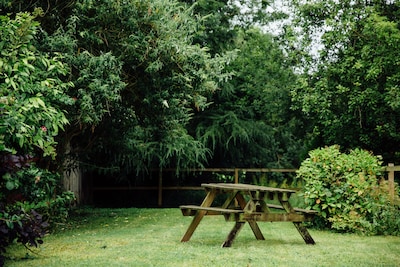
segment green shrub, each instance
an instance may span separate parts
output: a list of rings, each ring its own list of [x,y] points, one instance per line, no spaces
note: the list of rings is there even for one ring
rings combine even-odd
[[[35,167],[31,162],[41,159],[50,164],[56,157],[57,146],[56,137],[68,122],[64,108],[76,102],[67,93],[73,84],[64,80],[70,69],[63,61],[63,57],[58,53],[51,54],[42,52],[34,47],[36,34],[39,30],[39,23],[35,20],[36,16],[43,15],[43,10],[36,8],[33,14],[23,13],[5,15],[0,15],[0,48],[1,52],[0,65],[0,215],[0,267],[4,259],[2,255],[8,245],[15,241],[25,245],[37,245],[47,230],[49,220],[55,221],[65,217],[68,207],[73,200],[71,193],[62,193],[59,187],[60,176],[46,170]]]
[[[61,185],[61,178],[60,174],[36,167],[37,166],[31,164],[31,166],[21,169],[15,172],[8,172],[3,177],[8,192],[4,193],[9,197],[8,202],[16,202],[13,206],[18,206],[23,210],[27,211],[34,210],[39,213],[49,222],[55,221],[56,222],[64,221],[68,217],[68,212],[75,200],[73,192],[64,192]],[[10,195],[14,197],[14,199],[10,199]]]
[[[396,216],[399,214],[398,203],[394,203],[389,200],[389,195],[384,183],[378,183],[383,174],[380,157],[372,155],[370,152],[359,149],[352,150],[347,154],[341,153],[338,146],[332,146],[314,150],[309,153],[309,157],[302,164],[296,176],[304,180],[303,194],[306,205],[310,208],[319,211],[319,218],[314,222],[320,226],[329,227],[338,231],[364,233],[365,234],[384,234],[389,233],[386,229],[391,229],[398,233],[399,225],[399,221]],[[385,219],[380,218],[385,214]],[[391,216],[387,216],[390,212]]]
[[[25,246],[29,245],[37,247],[38,245],[43,243],[42,238],[47,232],[48,223],[44,221],[42,216],[34,210],[27,212],[24,210],[16,207],[6,206],[0,202],[0,250],[0,266],[3,266],[5,258],[2,254],[6,251],[6,247],[7,247],[15,240]]]
[[[51,222],[59,222],[64,220],[68,217],[68,212],[75,199],[72,192],[63,192],[60,183],[61,179],[60,175],[37,167],[32,163],[28,164],[25,160],[31,157],[23,156],[8,155],[0,158],[0,265],[4,258],[3,254],[8,246],[15,240],[25,246],[37,246],[42,243],[42,238],[48,230]]]

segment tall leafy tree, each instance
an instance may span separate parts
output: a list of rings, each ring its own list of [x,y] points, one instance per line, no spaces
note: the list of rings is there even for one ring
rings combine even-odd
[[[211,107],[195,119],[198,123],[196,132],[214,151],[213,163],[217,166],[288,167],[298,164],[299,156],[298,151],[302,149],[298,139],[294,135],[296,122],[293,118],[295,114],[290,111],[290,88],[296,81],[296,77],[287,64],[285,57],[271,35],[262,33],[259,29],[250,29],[246,31],[238,31],[238,37],[235,43],[235,47],[240,47],[237,58],[229,64],[228,69],[235,73],[233,78],[224,84],[224,89],[214,96],[214,103]]]
[[[193,11],[200,19],[200,24],[194,35],[193,42],[209,48],[212,54],[216,54],[231,49],[237,32],[231,26],[231,20],[239,14],[239,8],[230,4],[230,1],[226,0],[183,0],[180,2],[183,2],[193,6]]]
[[[205,162],[210,150],[188,133],[187,126],[194,113],[206,108],[211,96],[218,88],[218,83],[229,76],[224,69],[224,64],[230,56],[213,55],[201,44],[193,44],[196,33],[200,26],[200,22],[193,14],[193,10],[175,1],[156,0],[158,1],[134,0],[121,2],[108,0],[96,1],[84,0],[59,3],[59,1],[36,1],[31,3],[16,0],[4,2],[3,9],[12,12],[18,10],[29,10],[35,6],[40,6],[45,11],[42,19],[42,34],[38,40],[38,46],[41,50],[62,53],[71,67],[70,79],[76,86],[67,92],[75,100],[73,106],[66,108],[71,122],[59,139],[66,142],[63,149],[71,155],[76,155],[82,163],[127,172],[134,170],[138,171],[153,167],[178,167],[198,166]]]
[[[114,166],[118,170],[125,172],[142,170],[152,167],[181,167],[198,166],[205,161],[208,154],[207,148],[187,132],[186,128],[194,113],[207,107],[210,95],[218,89],[218,82],[228,76],[223,67],[226,60],[223,56],[212,57],[205,47],[191,44],[199,23],[192,15],[192,10],[174,1],[134,1],[118,2],[105,0],[96,2],[90,1],[77,1],[74,7],[73,14],[67,21],[67,25],[50,37],[48,43],[73,55],[72,62],[85,54],[99,58],[83,73],[81,65],[75,64],[77,76],[77,83],[82,85],[84,92],[89,91],[93,104],[89,107],[108,111],[110,116],[104,116],[95,129],[84,133],[85,138],[77,140],[78,147],[83,147],[82,140],[94,140],[90,155],[91,161],[106,166]],[[112,109],[107,109],[107,101],[101,106],[92,100],[97,98],[104,79],[109,79],[101,94],[105,96],[116,88],[115,77],[121,77],[115,71],[121,65],[121,75],[126,85],[119,95],[121,102],[117,105],[112,105]],[[76,97],[84,104],[89,104],[85,99],[86,95]],[[117,63],[103,58],[110,53],[109,57],[115,57]],[[96,66],[108,67],[108,71],[98,71]],[[74,43],[75,49],[69,49],[68,43]],[[93,78],[100,83],[89,85]],[[83,57],[80,64],[87,64]],[[84,114],[98,114],[88,112]],[[81,104],[80,111],[84,108]]]
[[[238,57],[228,64],[227,69],[234,73],[233,78],[220,85],[222,89],[214,94],[212,100],[213,104],[207,110],[196,114],[192,126],[192,130],[213,152],[213,157],[209,165],[216,166],[288,166],[297,165],[300,155],[299,142],[292,130],[296,129],[297,122],[291,119],[296,115],[289,110],[290,104],[289,88],[295,80],[295,76],[273,37],[258,30],[254,27],[264,25],[277,18],[283,16],[281,12],[271,12],[267,10],[273,3],[268,1],[184,1],[194,3],[194,10],[203,20],[201,31],[197,32],[195,41],[210,45],[212,53],[222,53],[226,51],[238,51]]]
[[[339,144],[345,148],[352,148],[359,147],[372,150],[376,153],[383,154],[386,161],[399,160],[399,135],[397,130],[399,126],[399,77],[400,69],[399,58],[400,30],[398,22],[400,4],[396,1],[315,1],[311,3],[306,3],[294,1],[297,9],[297,23],[304,31],[303,36],[311,36],[318,31],[322,31],[321,44],[318,54],[317,61],[302,61],[308,63],[307,71],[312,70],[305,75],[301,85],[293,92],[293,96],[302,110],[313,119],[315,137],[319,139],[319,145],[328,144]],[[304,43],[309,47],[311,39],[303,39]]]
[[[209,48],[212,54],[223,53],[224,51],[234,49],[237,30],[244,29],[248,29],[254,27],[263,27],[273,21],[287,17],[287,14],[273,7],[275,1],[257,0],[237,0],[233,1],[229,0],[182,0],[180,1],[193,6],[193,10],[196,15],[200,17],[201,21],[199,28],[196,31],[193,41]]]

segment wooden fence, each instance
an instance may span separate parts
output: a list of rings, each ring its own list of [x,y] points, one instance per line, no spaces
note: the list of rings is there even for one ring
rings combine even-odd
[[[389,194],[392,201],[394,200],[395,194],[395,179],[394,181],[396,171],[400,171],[400,166],[394,166],[394,164],[393,163],[389,163],[387,167],[385,169],[386,172],[388,172],[388,180]]]
[[[125,186],[115,187],[93,187],[91,192],[98,191],[115,191],[124,190],[133,191],[138,190],[157,191],[158,195],[158,200],[157,202],[160,207],[163,205],[163,191],[168,190],[203,190],[202,186],[163,186],[163,173],[168,172],[175,172],[175,169],[164,169],[158,171],[158,182],[157,186],[141,186],[129,187]],[[298,169],[281,169],[259,168],[209,168],[207,169],[191,169],[186,171],[193,172],[203,172],[226,173],[232,173],[234,177],[234,183],[239,183],[239,174],[243,172],[250,173],[295,173]],[[400,166],[394,166],[394,164],[388,164],[388,166],[384,168],[384,171],[388,173],[388,180],[389,194],[391,199],[394,199],[395,193],[395,172],[400,171]]]

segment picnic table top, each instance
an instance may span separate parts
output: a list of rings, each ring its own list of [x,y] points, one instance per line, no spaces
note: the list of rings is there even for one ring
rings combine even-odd
[[[270,187],[247,184],[235,183],[236,184],[230,183],[206,183],[201,185],[202,187],[207,188],[215,189],[232,190],[250,191],[269,192],[294,193],[296,193],[296,190],[287,189]]]

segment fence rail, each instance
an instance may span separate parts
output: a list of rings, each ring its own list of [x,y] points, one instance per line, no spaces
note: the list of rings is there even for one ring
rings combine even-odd
[[[163,203],[163,191],[170,190],[203,190],[202,186],[163,186],[163,172],[175,172],[177,169],[164,169],[162,170],[158,170],[158,186],[141,186],[129,187],[125,186],[103,187],[96,187],[92,188],[92,191],[120,191],[124,190],[133,191],[142,191],[140,190],[157,191],[158,193],[158,199],[157,204],[161,207]],[[224,173],[229,172],[233,173],[234,177],[234,183],[239,183],[239,173],[243,172],[264,173],[293,173],[297,171],[297,169],[287,169],[265,168],[209,168],[207,169],[190,169],[184,171],[193,172],[222,172]],[[391,163],[384,167],[384,171],[388,173],[388,192],[391,199],[393,200],[395,195],[395,180],[394,182],[395,172],[400,172],[400,166],[396,166]]]

